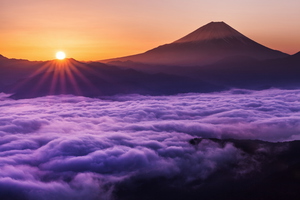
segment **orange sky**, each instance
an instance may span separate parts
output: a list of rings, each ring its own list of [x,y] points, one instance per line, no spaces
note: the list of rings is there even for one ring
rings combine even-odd
[[[181,0],[113,0],[109,1],[101,0],[0,0],[0,54],[10,58],[19,58],[33,60],[47,60],[54,59],[56,52],[60,50],[65,51],[68,57],[72,57],[78,60],[98,60],[129,55],[143,52],[159,45],[172,42],[211,21],[223,21],[252,39],[266,46],[292,54],[300,51],[300,0],[288,0],[284,1],[276,0],[271,1],[251,0],[244,0],[240,1],[234,0],[212,0],[208,1],[196,0],[185,1]]]

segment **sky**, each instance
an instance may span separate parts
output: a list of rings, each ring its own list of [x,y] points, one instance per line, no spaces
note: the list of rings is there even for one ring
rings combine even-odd
[[[97,0],[0,0],[0,54],[9,58],[16,58],[34,60],[53,60],[57,51],[65,51],[68,57],[86,61],[112,58],[141,53],[160,45],[173,42],[198,28],[212,21],[223,21],[248,37],[268,47],[291,54],[297,53],[300,49],[300,11],[300,0],[288,0],[284,1],[276,0],[271,1],[261,0],[212,0],[208,1],[198,0],[191,0],[187,1],[181,0],[113,0],[109,1]]]

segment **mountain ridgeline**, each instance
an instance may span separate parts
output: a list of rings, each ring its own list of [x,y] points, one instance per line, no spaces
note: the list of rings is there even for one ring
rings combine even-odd
[[[264,46],[250,39],[223,22],[212,22],[203,26],[191,33],[171,43],[160,46],[141,54],[95,62],[82,62],[72,59],[66,59],[62,61],[55,60],[42,62],[14,59],[8,59],[0,54],[0,92],[9,93],[12,98],[30,98],[48,95],[69,94],[93,97],[121,94],[168,95],[192,92],[209,92],[220,91],[232,88],[263,89],[274,87],[292,89],[300,86],[300,53],[290,55]]]
[[[228,57],[245,56],[260,60],[279,58],[287,57],[287,54],[271,49],[259,44],[240,33],[225,23],[223,22],[212,22],[203,26],[182,38],[172,43],[163,45],[141,54],[106,60],[102,62],[122,61],[120,62],[129,61],[147,64],[180,66],[194,66],[210,64]]]

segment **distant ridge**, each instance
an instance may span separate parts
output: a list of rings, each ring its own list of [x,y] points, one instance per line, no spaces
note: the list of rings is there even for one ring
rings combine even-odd
[[[0,59],[9,59],[5,57],[1,54],[0,55]]]
[[[211,64],[228,57],[240,56],[254,58],[252,59],[262,60],[287,57],[288,54],[266,47],[250,39],[223,22],[210,22],[191,33],[172,43],[163,45],[150,50],[144,53],[130,56],[105,60],[100,61],[105,63],[118,61],[121,62],[130,61],[138,63],[165,65],[188,66],[193,66]]]
[[[131,62],[123,62],[129,65],[122,67],[108,65],[98,62],[80,62],[71,58],[64,61],[60,61],[54,60],[42,62],[11,59],[4,58],[0,60],[0,91],[9,94],[13,94],[10,98],[31,98],[49,95],[70,94],[83,96],[94,97],[121,94],[166,95],[194,92],[213,92],[236,88],[256,89],[279,88],[292,89],[300,87],[300,52],[286,57],[261,61],[245,56],[237,56],[227,57],[212,64],[208,65],[189,67],[143,64]],[[210,44],[212,40],[195,42],[197,45],[208,42]],[[185,45],[191,42],[175,44],[178,45]],[[219,41],[224,41],[223,37],[222,39],[213,39]]]
[[[296,53],[291,56],[300,57],[300,51]]]

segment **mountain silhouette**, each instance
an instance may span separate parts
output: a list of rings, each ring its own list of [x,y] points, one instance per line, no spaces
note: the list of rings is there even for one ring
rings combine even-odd
[[[19,59],[9,59],[0,54],[0,92],[12,94],[11,98],[31,98],[39,96],[65,94],[72,94],[93,97],[120,94],[130,94],[134,93],[150,95],[168,95],[192,92],[208,92],[219,91],[231,88],[264,89],[274,87],[290,89],[300,87],[300,52],[290,55],[270,49],[251,40],[223,22],[212,22],[171,43],[156,48],[142,54],[117,59],[107,60],[108,64],[97,62],[80,62],[74,59],[43,61],[31,61]]]
[[[233,38],[240,39],[242,43],[243,42],[248,42],[243,40],[246,39],[244,38],[246,37],[225,23],[223,22],[210,22],[191,33],[176,41],[174,43],[196,42],[207,41],[215,39],[221,39],[225,40],[229,38]]]
[[[18,99],[23,98],[31,98],[50,95],[71,94],[92,97],[120,94],[130,94],[135,93],[149,95],[169,95],[188,92],[196,92],[200,91],[205,92],[219,91],[224,89],[224,87],[208,83],[201,80],[188,77],[162,73],[148,73],[132,69],[128,69],[112,66],[97,62],[92,62],[88,63],[80,62],[74,59],[65,59],[64,61],[50,60],[52,61],[38,62],[24,61],[15,63],[13,59],[6,59],[5,62],[0,63],[0,91],[8,94],[12,94],[12,98]]]
[[[4,60],[7,59],[7,58],[0,54],[0,60]]]
[[[217,62],[208,65],[189,67],[154,65],[148,65],[144,64],[137,68],[134,63],[128,61],[126,67],[119,67],[105,64],[98,62],[80,62],[74,59],[68,59],[61,61],[56,60],[40,62],[5,58],[0,59],[0,92],[12,94],[11,98],[30,98],[47,95],[70,94],[93,97],[118,94],[130,94],[134,93],[152,95],[169,95],[181,93],[196,92],[209,92],[225,90],[231,88],[264,89],[273,87],[284,88],[299,88],[300,84],[300,52],[283,58],[279,58],[261,61],[244,56],[234,56],[225,58]]]
[[[272,59],[277,58],[282,58],[288,56],[288,54],[266,47],[250,39],[223,22],[210,22],[191,33],[172,43],[163,45],[141,54],[105,60],[100,61],[105,63],[110,62],[114,62],[115,65],[117,61],[121,62],[130,61],[138,63],[183,66],[194,66],[211,64],[227,57],[238,56],[242,56],[260,60]]]

